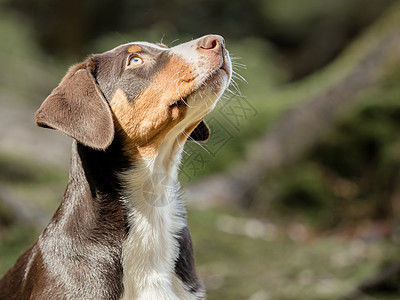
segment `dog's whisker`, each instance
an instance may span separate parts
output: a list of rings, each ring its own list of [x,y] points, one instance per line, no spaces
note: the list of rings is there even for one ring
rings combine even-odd
[[[179,41],[179,39],[176,39],[174,40],[168,44],[168,47],[171,48],[171,46],[175,43]]]
[[[163,42],[165,35],[165,34],[164,32],[161,38],[159,43],[161,44],[165,44]]]
[[[183,153],[187,155],[189,155],[189,154],[184,148],[184,144],[181,144],[178,140],[178,145],[182,152]],[[183,134],[187,137],[187,133],[186,136],[185,134]],[[192,140],[191,136],[190,139],[191,140]]]
[[[197,141],[195,140],[190,136],[186,133],[184,133],[184,134],[188,140],[193,142],[203,149],[204,150],[210,155],[211,155],[210,151],[207,149],[201,144]]]
[[[187,107],[188,105],[188,107],[193,109],[195,107],[190,105],[189,105],[182,96],[180,96],[181,100],[179,101],[182,101]]]
[[[236,79],[239,79],[246,83],[248,83],[246,79],[241,75],[237,72],[233,70],[232,73],[232,77]]]
[[[232,65],[234,68],[247,69],[247,66],[244,64],[242,64],[238,62],[233,61],[232,64]]]
[[[236,91],[236,87],[235,90],[233,90],[229,88],[227,88],[227,92],[231,93],[233,95],[231,96],[238,97],[244,97]]]
[[[238,84],[233,80],[232,79],[231,83],[234,88],[237,92],[240,97],[244,97],[243,96],[241,92]]]

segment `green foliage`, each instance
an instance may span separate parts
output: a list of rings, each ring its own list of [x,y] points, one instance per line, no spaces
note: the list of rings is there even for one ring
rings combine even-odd
[[[400,179],[400,105],[399,99],[400,89],[398,83],[400,79],[400,64],[396,64],[384,78],[379,86],[364,92],[359,97],[358,101],[341,116],[333,130],[316,143],[304,157],[294,164],[269,177],[265,183],[273,190],[274,197],[273,206],[270,210],[275,210],[288,216],[296,215],[305,217],[312,224],[326,228],[331,228],[341,224],[350,224],[371,219],[376,220],[383,220],[393,217],[392,202],[400,196],[397,186]]]
[[[342,23],[341,26],[343,26],[348,22],[357,23],[368,17],[379,5],[387,4],[393,1],[381,1],[379,4],[372,0],[356,0],[350,2],[346,0],[327,0],[323,1],[315,0],[308,0],[302,1],[301,5],[298,5],[298,1],[294,0],[271,0],[269,1],[263,1],[261,6],[263,10],[263,14],[267,19],[271,21],[273,29],[278,31],[295,39],[303,39],[308,33],[317,30],[314,25],[321,24],[324,26],[328,23],[332,26],[336,23]],[[365,8],[362,15],[359,12],[360,5]]]
[[[318,165],[313,162],[305,161],[301,161],[300,166],[296,165],[285,168],[276,174],[267,179],[266,184],[271,190],[272,198],[270,201],[269,214],[279,219],[288,221],[297,217],[302,221],[311,224],[316,227],[323,225],[326,226],[333,226],[336,222],[336,206],[333,195],[330,192],[329,187],[322,176],[323,175]]]

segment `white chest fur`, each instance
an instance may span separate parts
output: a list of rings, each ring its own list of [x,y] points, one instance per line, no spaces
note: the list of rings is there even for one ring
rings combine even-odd
[[[143,161],[143,165],[138,165],[134,170],[124,174],[123,178],[128,189],[123,197],[123,201],[127,211],[130,230],[123,245],[122,254],[124,295],[121,300],[132,300],[139,299],[143,300],[178,299],[195,299],[194,295],[186,291],[182,282],[175,274],[174,270],[176,261],[179,255],[179,247],[177,236],[185,225],[184,212],[184,207],[178,194],[179,187],[174,175],[167,175],[163,167],[154,162]],[[168,172],[172,174],[176,172]]]

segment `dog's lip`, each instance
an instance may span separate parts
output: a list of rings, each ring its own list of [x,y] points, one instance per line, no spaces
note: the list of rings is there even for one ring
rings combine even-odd
[[[228,63],[228,60],[225,56],[223,59],[222,65],[220,67],[221,70],[225,71],[228,76],[229,77],[230,77],[231,71],[231,69]]]
[[[222,57],[221,63],[219,65],[211,74],[207,79],[206,77],[206,81],[213,77],[221,71],[223,71],[228,77],[228,79],[231,75],[231,69],[229,63],[228,64],[229,60],[226,56],[227,55],[223,54]]]
[[[215,70],[211,72],[209,76],[204,79],[202,86],[203,86],[213,81],[218,81],[224,77],[226,77],[228,81],[231,75],[231,70],[226,58],[224,57],[221,62],[219,66],[214,69]]]
[[[170,108],[177,107],[188,106],[187,101],[189,96],[199,90],[206,85],[215,80],[219,77],[223,76],[227,76],[228,81],[231,75],[231,70],[229,62],[229,58],[227,58],[223,53],[222,58],[220,64],[205,78],[203,79],[201,84],[194,90],[188,95],[179,99],[175,100],[172,104],[169,105]],[[195,76],[195,77],[190,80],[194,80],[197,76]]]

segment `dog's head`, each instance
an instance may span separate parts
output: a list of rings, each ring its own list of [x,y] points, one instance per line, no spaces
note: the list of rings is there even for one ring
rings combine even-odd
[[[171,48],[145,42],[138,42],[121,45],[107,52],[91,56],[83,63],[73,66],[59,84],[46,99],[36,114],[36,121],[39,126],[57,129],[72,137],[82,144],[95,149],[105,149],[112,143],[116,131],[126,139],[125,143],[134,147],[150,148],[155,152],[166,136],[182,143],[189,137],[195,140],[206,140],[209,135],[209,130],[203,119],[212,109],[228,85],[231,77],[231,62],[222,37],[215,35],[209,35]]]

